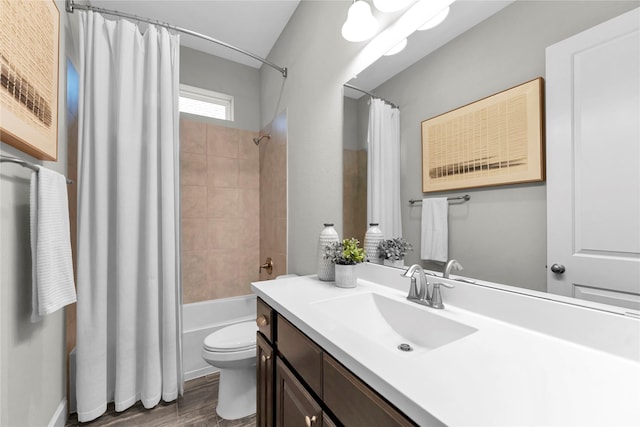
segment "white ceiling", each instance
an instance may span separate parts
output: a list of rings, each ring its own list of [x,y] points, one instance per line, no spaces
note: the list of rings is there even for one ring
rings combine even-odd
[[[203,34],[266,58],[301,0],[95,0],[90,0],[93,6],[127,13],[164,22]],[[371,91],[390,78],[454,38],[513,2],[513,0],[458,0],[452,5],[450,15],[440,26],[428,31],[416,32],[409,38],[407,47],[400,54],[382,58],[362,72],[351,83],[363,89]],[[181,43],[185,46],[256,68],[262,66],[261,62],[222,46],[187,35],[181,35]],[[401,13],[385,14],[378,12],[372,7],[374,14],[385,24]],[[346,90],[345,95],[359,98],[363,93]],[[345,19],[348,6],[345,4]],[[348,3],[352,0],[339,0]]]
[[[266,58],[301,0],[236,0],[232,1],[208,0],[91,0],[92,6],[119,11],[164,22],[200,33],[248,51],[261,57]],[[263,64],[252,58],[222,46],[188,35],[181,35],[181,44],[185,46],[246,65],[258,68]]]

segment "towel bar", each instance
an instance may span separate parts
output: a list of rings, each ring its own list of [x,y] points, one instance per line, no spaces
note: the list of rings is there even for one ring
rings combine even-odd
[[[470,197],[467,193],[466,195],[454,197],[448,197],[447,200],[450,201],[463,200],[461,201],[465,202],[470,200]],[[412,199],[408,201],[412,206],[413,204],[422,202],[422,199]]]
[[[36,172],[38,171],[38,167],[35,165],[22,159],[16,157],[12,157],[3,155],[0,155],[0,162],[8,162],[18,164],[22,166],[30,169]],[[73,181],[65,177],[67,184],[71,184],[74,182]]]

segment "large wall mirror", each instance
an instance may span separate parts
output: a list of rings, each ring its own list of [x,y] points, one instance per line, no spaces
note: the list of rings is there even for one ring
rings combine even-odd
[[[417,262],[432,270],[442,271],[442,264],[420,260],[421,204],[410,205],[409,200],[427,197],[449,197],[470,194],[471,200],[466,203],[451,203],[449,207],[449,257],[460,261],[464,268],[461,275],[546,293],[549,273],[547,267],[547,182],[489,187],[446,192],[423,194],[421,184],[422,167],[420,126],[422,121],[538,77],[546,77],[546,48],[637,7],[637,2],[573,1],[542,2],[521,0],[500,2],[481,1],[457,1],[451,5],[449,16],[439,27],[410,35],[406,49],[395,56],[383,57],[347,83],[386,99],[400,107],[402,235],[415,247],[405,259],[406,266]],[[344,112],[344,204],[343,223],[345,235],[363,239],[366,228],[366,149],[369,96],[345,87]],[[640,309],[640,297],[634,302],[628,303],[627,308]]]

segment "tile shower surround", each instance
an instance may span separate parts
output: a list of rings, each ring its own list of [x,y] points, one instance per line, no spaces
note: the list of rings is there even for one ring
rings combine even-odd
[[[249,282],[258,280],[258,272],[260,244],[260,191],[259,148],[251,141],[259,132],[229,128],[181,117],[180,127],[181,149],[182,236],[183,302],[187,303],[250,294]]]

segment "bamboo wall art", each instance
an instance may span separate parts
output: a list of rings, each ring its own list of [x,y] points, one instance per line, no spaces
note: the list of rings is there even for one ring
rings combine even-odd
[[[50,160],[57,160],[58,85],[59,63],[59,12],[54,0],[0,0],[0,92],[0,139],[39,159]]]
[[[544,181],[543,78],[538,78],[422,122],[423,193],[537,181]]]

